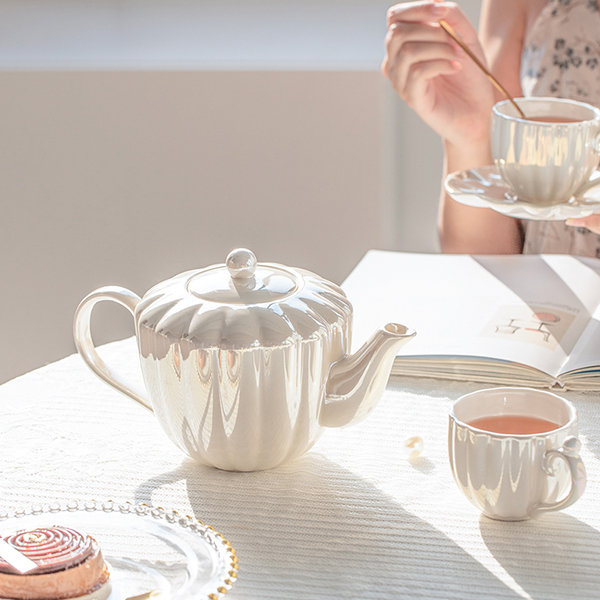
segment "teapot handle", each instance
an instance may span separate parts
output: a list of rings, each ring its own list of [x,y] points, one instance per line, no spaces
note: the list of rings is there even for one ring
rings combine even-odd
[[[107,383],[147,408],[152,411],[151,405],[148,399],[141,394],[133,390],[116,375],[111,370],[102,359],[97,352],[92,339],[90,323],[92,311],[96,303],[106,300],[114,301],[126,308],[135,316],[135,309],[141,298],[126,288],[114,286],[108,286],[97,289],[86,296],[81,302],[75,312],[73,334],[77,350],[92,371]]]

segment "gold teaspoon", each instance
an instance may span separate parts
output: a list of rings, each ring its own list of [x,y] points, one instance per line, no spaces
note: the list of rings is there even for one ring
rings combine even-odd
[[[439,20],[439,25],[465,52],[482,71],[496,88],[508,99],[518,112],[522,119],[526,119],[525,115],[513,98],[509,93],[472,52],[448,23],[444,20]]]

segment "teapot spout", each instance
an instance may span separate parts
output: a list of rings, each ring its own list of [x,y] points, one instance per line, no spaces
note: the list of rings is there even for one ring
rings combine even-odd
[[[351,424],[364,418],[374,407],[381,396],[389,377],[395,357],[400,347],[414,336],[416,332],[400,324],[390,323],[377,332],[354,354],[346,357],[332,365],[327,380],[325,397],[319,419],[320,425],[328,427],[337,427]]]

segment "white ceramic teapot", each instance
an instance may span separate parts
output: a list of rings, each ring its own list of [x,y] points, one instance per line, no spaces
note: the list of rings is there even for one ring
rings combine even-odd
[[[257,263],[253,252],[240,248],[230,253],[225,264],[182,273],[151,288],[142,299],[124,287],[101,287],[82,300],[75,314],[74,335],[78,351],[96,375],[154,412],[169,438],[184,452],[203,464],[229,470],[250,471],[273,467],[305,453],[315,442],[324,428],[350,424],[364,417],[375,405],[385,387],[397,349],[416,333],[402,325],[388,323],[353,355],[349,356],[352,308],[342,289],[308,271],[267,263]],[[94,348],[89,327],[93,306],[101,300],[113,300],[129,309],[134,319],[143,376],[149,399],[134,391],[107,367]]]

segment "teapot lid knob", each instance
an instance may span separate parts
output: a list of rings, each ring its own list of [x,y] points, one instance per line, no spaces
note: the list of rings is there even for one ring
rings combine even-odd
[[[256,257],[252,251],[244,248],[238,248],[229,253],[226,259],[226,265],[232,278],[235,279],[249,279],[253,277],[256,269],[257,261]]]

